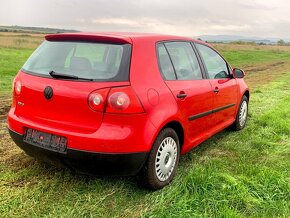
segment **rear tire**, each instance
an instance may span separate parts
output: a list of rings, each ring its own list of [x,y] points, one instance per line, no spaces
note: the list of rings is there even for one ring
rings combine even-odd
[[[177,135],[175,131],[171,128],[165,128],[160,132],[155,141],[152,147],[151,151],[147,160],[145,164],[140,172],[138,176],[138,181],[141,186],[151,189],[156,190],[162,188],[171,182],[176,172],[177,167],[179,162],[180,153],[180,149],[179,140]]]
[[[236,116],[236,120],[235,121],[232,125],[232,129],[236,131],[238,131],[244,128],[246,124],[248,116],[248,98],[244,95],[241,101],[238,112]]]

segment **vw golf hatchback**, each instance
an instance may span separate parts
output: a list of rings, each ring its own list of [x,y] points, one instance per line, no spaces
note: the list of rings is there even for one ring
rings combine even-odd
[[[168,184],[174,177],[180,156],[218,132],[230,126],[236,130],[243,129],[247,121],[249,94],[249,90],[243,79],[244,71],[237,69],[233,69],[217,51],[206,43],[189,38],[163,35],[123,33],[67,33],[47,35],[44,42],[38,47],[15,77],[13,84],[13,102],[8,117],[9,132],[15,143],[29,155],[56,164],[60,164],[76,171],[105,175],[138,175],[139,182],[148,188],[159,189]]]

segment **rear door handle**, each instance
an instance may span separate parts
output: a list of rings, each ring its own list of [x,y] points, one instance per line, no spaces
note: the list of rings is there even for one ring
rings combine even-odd
[[[219,88],[217,86],[213,91],[214,93],[218,93],[219,92]]]
[[[183,93],[179,93],[178,95],[177,93],[177,98],[183,99],[187,97],[187,94]]]

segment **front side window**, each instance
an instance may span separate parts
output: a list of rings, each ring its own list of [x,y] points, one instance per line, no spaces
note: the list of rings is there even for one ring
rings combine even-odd
[[[210,79],[214,79],[229,78],[228,64],[227,66],[227,64],[221,56],[215,51],[207,46],[200,44],[197,43],[196,45],[202,57],[208,73]]]
[[[50,71],[54,71],[61,74],[75,76],[81,78],[96,80],[113,81],[119,81],[128,80],[129,70],[129,65],[128,67],[130,56],[130,45],[124,44],[124,45],[100,43],[84,42],[54,41],[44,41],[36,51],[31,56],[27,61],[22,68],[23,70],[37,75],[48,76]]]

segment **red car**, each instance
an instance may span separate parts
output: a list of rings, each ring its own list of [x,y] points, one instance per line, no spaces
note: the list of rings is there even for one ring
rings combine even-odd
[[[176,171],[180,156],[218,132],[230,126],[237,131],[245,127],[248,112],[249,90],[243,78],[244,72],[238,69],[233,69],[217,51],[204,42],[183,37],[148,34],[124,33],[67,33],[47,35],[44,42],[37,48],[18,73],[13,82],[13,103],[8,115],[9,132],[16,144],[28,154],[46,161],[60,164],[81,172],[116,175],[138,175],[139,180],[144,186],[154,189],[162,188],[172,180]]]

